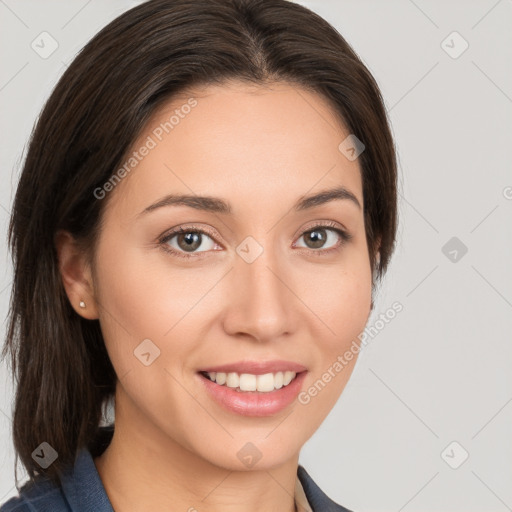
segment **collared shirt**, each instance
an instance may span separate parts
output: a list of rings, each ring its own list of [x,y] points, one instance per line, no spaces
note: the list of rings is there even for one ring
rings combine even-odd
[[[92,454],[88,449],[83,448],[79,452],[73,468],[62,475],[61,486],[57,487],[47,479],[43,477],[37,478],[35,482],[28,482],[21,487],[19,496],[12,498],[0,506],[0,512],[114,512],[114,511],[95,465]],[[352,512],[332,501],[321,491],[303,467],[299,463],[295,488],[295,502],[298,512]]]

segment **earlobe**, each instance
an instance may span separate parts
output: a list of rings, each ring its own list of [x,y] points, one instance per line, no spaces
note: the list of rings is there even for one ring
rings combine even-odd
[[[85,319],[98,319],[98,314],[97,307],[94,298],[94,290],[92,276],[86,257],[83,251],[76,242],[73,236],[67,231],[59,230],[55,236],[54,241],[58,259],[58,266],[64,288],[71,305],[76,312]]]

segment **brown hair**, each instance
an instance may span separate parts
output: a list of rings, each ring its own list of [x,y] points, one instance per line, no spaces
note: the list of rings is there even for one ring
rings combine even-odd
[[[326,20],[304,7],[285,0],[151,0],[126,12],[107,25],[84,47],[64,73],[49,98],[34,128],[15,197],[8,237],[15,265],[7,335],[1,357],[10,354],[11,366],[17,380],[13,418],[13,438],[17,464],[19,456],[31,479],[42,473],[58,484],[65,464],[73,463],[79,448],[96,446],[104,401],[115,393],[116,375],[107,353],[98,320],[85,320],[72,309],[62,284],[54,241],[56,231],[68,230],[93,255],[103,211],[108,198],[99,202],[93,192],[112,176],[153,112],[172,97],[196,85],[222,84],[231,78],[259,84],[285,81],[322,94],[346,128],[366,145],[359,159],[362,172],[365,226],[371,266],[380,280],[394,249],[397,224],[396,183],[397,177],[395,149],[380,91],[369,71],[344,39]],[[58,451],[58,459],[44,471],[30,455],[44,441]],[[380,261],[373,260],[380,240]]]

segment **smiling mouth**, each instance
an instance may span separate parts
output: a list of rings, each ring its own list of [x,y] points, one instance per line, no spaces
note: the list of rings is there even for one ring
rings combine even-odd
[[[260,375],[245,373],[240,374],[235,372],[223,373],[225,372],[209,372],[202,371],[197,372],[210,381],[220,386],[230,388],[235,391],[244,393],[249,392],[270,393],[285,388],[293,382],[300,375],[306,372],[294,372],[290,371],[269,373]]]

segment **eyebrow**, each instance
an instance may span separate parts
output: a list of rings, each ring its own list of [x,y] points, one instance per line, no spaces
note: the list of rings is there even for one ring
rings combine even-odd
[[[184,206],[208,212],[231,215],[232,211],[231,205],[222,199],[213,197],[192,195],[177,195],[171,194],[162,198],[144,209],[138,216],[151,212],[159,208],[169,206]],[[362,208],[360,203],[356,196],[345,187],[341,186],[336,188],[322,191],[313,195],[303,196],[296,202],[293,208],[297,212],[317,207],[336,200],[347,200],[353,203],[360,209]]]

